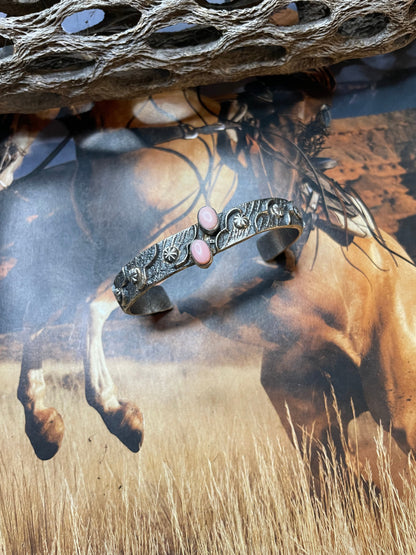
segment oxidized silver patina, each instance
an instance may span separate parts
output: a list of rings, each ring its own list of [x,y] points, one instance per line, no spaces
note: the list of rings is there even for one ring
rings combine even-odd
[[[219,225],[214,233],[208,234],[199,223],[166,238],[141,252],[123,267],[114,280],[113,292],[123,311],[129,314],[150,314],[168,310],[173,307],[162,287],[154,287],[174,274],[196,264],[205,268],[211,263],[212,257],[232,246],[263,232],[270,232],[257,241],[258,250],[265,261],[271,261],[298,239],[303,231],[303,223],[301,214],[291,201],[278,198],[268,198],[247,202],[229,210],[218,214]],[[204,251],[211,256],[208,263],[199,260],[197,255],[192,255],[191,250],[193,244],[198,247],[196,252]]]

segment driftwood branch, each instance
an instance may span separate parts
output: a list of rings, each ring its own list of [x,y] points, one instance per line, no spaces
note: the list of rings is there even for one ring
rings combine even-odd
[[[0,0],[0,11],[8,15],[0,19],[0,112],[27,112],[96,100],[137,96],[167,89],[237,80],[254,75],[286,73],[332,64],[343,60],[383,53],[401,48],[416,38],[416,0],[337,0],[299,1],[288,6],[288,0],[226,0],[220,4],[218,0],[77,0]],[[93,8],[103,19],[83,29],[73,29],[69,17],[79,13],[79,21],[90,19]]]

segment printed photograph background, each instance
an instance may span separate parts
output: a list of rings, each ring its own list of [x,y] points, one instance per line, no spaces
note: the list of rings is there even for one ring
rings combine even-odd
[[[359,383],[347,362],[324,343],[315,346],[312,322],[301,326],[316,309],[303,303],[323,275],[329,296],[319,308],[321,317],[331,300],[330,290],[345,258],[331,259],[332,253],[355,253],[353,247],[325,240],[329,233],[322,228],[315,262],[315,246],[299,251],[274,265],[261,263],[253,239],[218,256],[209,270],[188,269],[165,283],[176,308],[168,314],[151,318],[126,316],[118,307],[104,324],[102,340],[106,363],[121,398],[137,403],[145,419],[143,447],[133,454],[107,429],[101,417],[85,402],[83,360],[91,307],[121,267],[140,249],[195,222],[198,208],[207,202],[221,211],[253,198],[297,195],[288,185],[311,178],[306,161],[288,141],[296,142],[306,123],[316,121],[323,105],[331,105],[332,120],[321,149],[304,139],[321,171],[347,191],[352,187],[366,204],[379,227],[397,239],[410,257],[415,258],[415,78],[416,50],[413,45],[402,52],[331,68],[336,84],[335,91],[320,98],[286,89],[274,79],[201,90],[203,105],[195,92],[177,93],[139,103],[104,103],[37,117],[3,118],[5,152],[26,133],[34,137],[16,151],[23,157],[11,173],[3,162],[0,231],[0,359],[2,428],[1,441],[0,549],[5,553],[235,553],[410,552],[415,546],[414,471],[398,444],[392,444],[364,405],[361,390],[355,401],[356,415],[376,438],[355,435],[361,454],[370,453],[374,464],[365,468],[354,446],[354,434],[345,438],[336,428],[329,376],[350,376],[334,385],[343,416],[350,410],[350,394]],[[60,449],[50,461],[38,460],[25,433],[25,413],[16,396],[25,340],[32,333],[34,369],[43,361],[47,406],[55,407],[64,419],[65,433]],[[199,127],[216,122],[225,112],[231,121],[262,122],[265,137],[273,139],[274,124],[280,136],[261,167],[256,134],[230,129],[225,140],[219,131],[190,139],[162,140],[155,129],[167,129],[182,121]],[[131,128],[133,115],[151,134],[148,144],[132,149],[124,145],[138,135],[110,133]],[[388,290],[385,296],[374,296],[375,312],[390,312]],[[250,91],[249,120],[236,118],[244,102],[244,91]],[[397,261],[403,281],[415,271],[409,262]],[[279,374],[280,394],[268,380],[268,366]],[[363,280],[351,254],[348,279]],[[353,460],[347,466],[339,449],[348,441]],[[314,409],[324,407],[325,393],[331,426]],[[366,393],[377,395],[380,383],[365,383]],[[67,135],[69,140],[55,156],[48,157]],[[319,441],[328,449],[318,457]],[[320,139],[325,130],[321,126],[313,136]],[[316,373],[307,373],[308,364],[316,366]],[[357,468],[363,471],[364,481],[356,477]],[[338,321],[324,321],[333,330]],[[411,297],[407,319],[412,322]],[[398,475],[407,470],[404,485]],[[316,241],[314,230],[307,241]]]

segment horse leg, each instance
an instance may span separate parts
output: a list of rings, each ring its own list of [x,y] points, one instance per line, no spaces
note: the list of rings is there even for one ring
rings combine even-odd
[[[42,460],[48,460],[56,454],[62,442],[64,431],[64,425],[62,417],[55,408],[45,406],[44,400],[46,388],[43,373],[40,346],[40,338],[42,330],[29,334],[24,344],[20,377],[17,396],[24,408],[25,414],[25,431],[37,456]]]
[[[324,396],[329,397],[331,393],[328,381],[319,371],[310,367],[300,359],[296,360],[288,353],[284,354],[279,350],[266,350],[263,355],[261,374],[261,383],[273,406],[276,411],[289,438],[292,442],[296,441],[302,452],[306,449],[311,455],[311,468],[314,475],[318,476],[318,459],[319,446],[326,443],[328,433],[330,429]]]
[[[118,307],[108,281],[99,290],[96,297],[89,305],[89,313],[84,356],[85,384],[86,401],[99,413],[108,429],[114,435],[133,452],[139,452],[143,439],[143,417],[137,406],[129,401],[118,399],[114,383],[106,365],[102,342],[102,332],[104,324],[113,310]]]
[[[339,461],[348,463],[350,455],[347,442],[347,432],[348,424],[355,414],[359,415],[367,410],[359,372],[355,364],[339,346],[319,340],[317,348],[305,352],[305,339],[294,340],[294,333],[292,339],[289,334],[287,339],[280,338],[279,349],[266,351],[263,356],[261,379],[262,384],[280,418],[289,438],[293,438],[293,431],[301,450],[305,447],[311,456],[311,468],[314,475],[318,477],[319,467],[319,450],[334,444]],[[354,412],[350,400],[354,399]],[[306,438],[308,444],[302,445]],[[289,410],[290,420],[286,417]]]
[[[327,447],[329,436],[336,449],[339,460],[349,466],[356,476],[372,482],[382,491],[384,475],[379,472],[383,467],[380,447],[382,443],[387,455],[386,462],[393,483],[400,493],[403,489],[402,477],[409,478],[409,462],[407,454],[409,447],[404,451],[394,439],[395,431],[393,426],[393,438],[388,429],[381,429],[370,412],[376,395],[374,384],[369,395],[366,383],[362,383],[362,368],[358,369],[349,359],[336,349],[323,348],[319,351],[310,353],[305,357],[295,346],[288,349],[266,351],[263,356],[261,380],[263,386],[282,422],[288,436],[294,441],[293,432],[302,451],[305,449],[310,454],[311,470],[316,479],[319,475],[319,453],[321,449]],[[319,491],[319,480],[315,479],[315,485]],[[333,395],[337,401],[334,407]],[[290,417],[290,421],[286,413],[288,409]]]
[[[370,480],[382,491],[387,478],[391,476],[392,482],[400,493],[403,494],[403,477],[409,481],[409,457],[399,446],[390,433],[378,425],[368,410],[349,421],[347,430],[349,453],[348,462],[357,475],[363,476],[366,480]],[[384,468],[388,468],[388,475],[383,473]],[[382,453],[381,446],[386,454],[386,459]],[[370,469],[371,475],[367,475]]]

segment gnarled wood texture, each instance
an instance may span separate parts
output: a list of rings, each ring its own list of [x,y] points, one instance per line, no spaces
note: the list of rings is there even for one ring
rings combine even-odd
[[[129,0],[59,0],[0,0],[0,11],[8,15],[0,19],[0,112],[29,112],[93,100],[133,97],[166,89],[237,80],[254,75],[293,72],[326,65],[347,59],[379,54],[401,48],[416,38],[416,0],[374,0],[368,3],[357,0],[332,0],[300,1],[289,4],[286,0]],[[76,30],[67,18],[77,13],[86,28]],[[92,24],[92,10],[101,17],[101,21]]]

